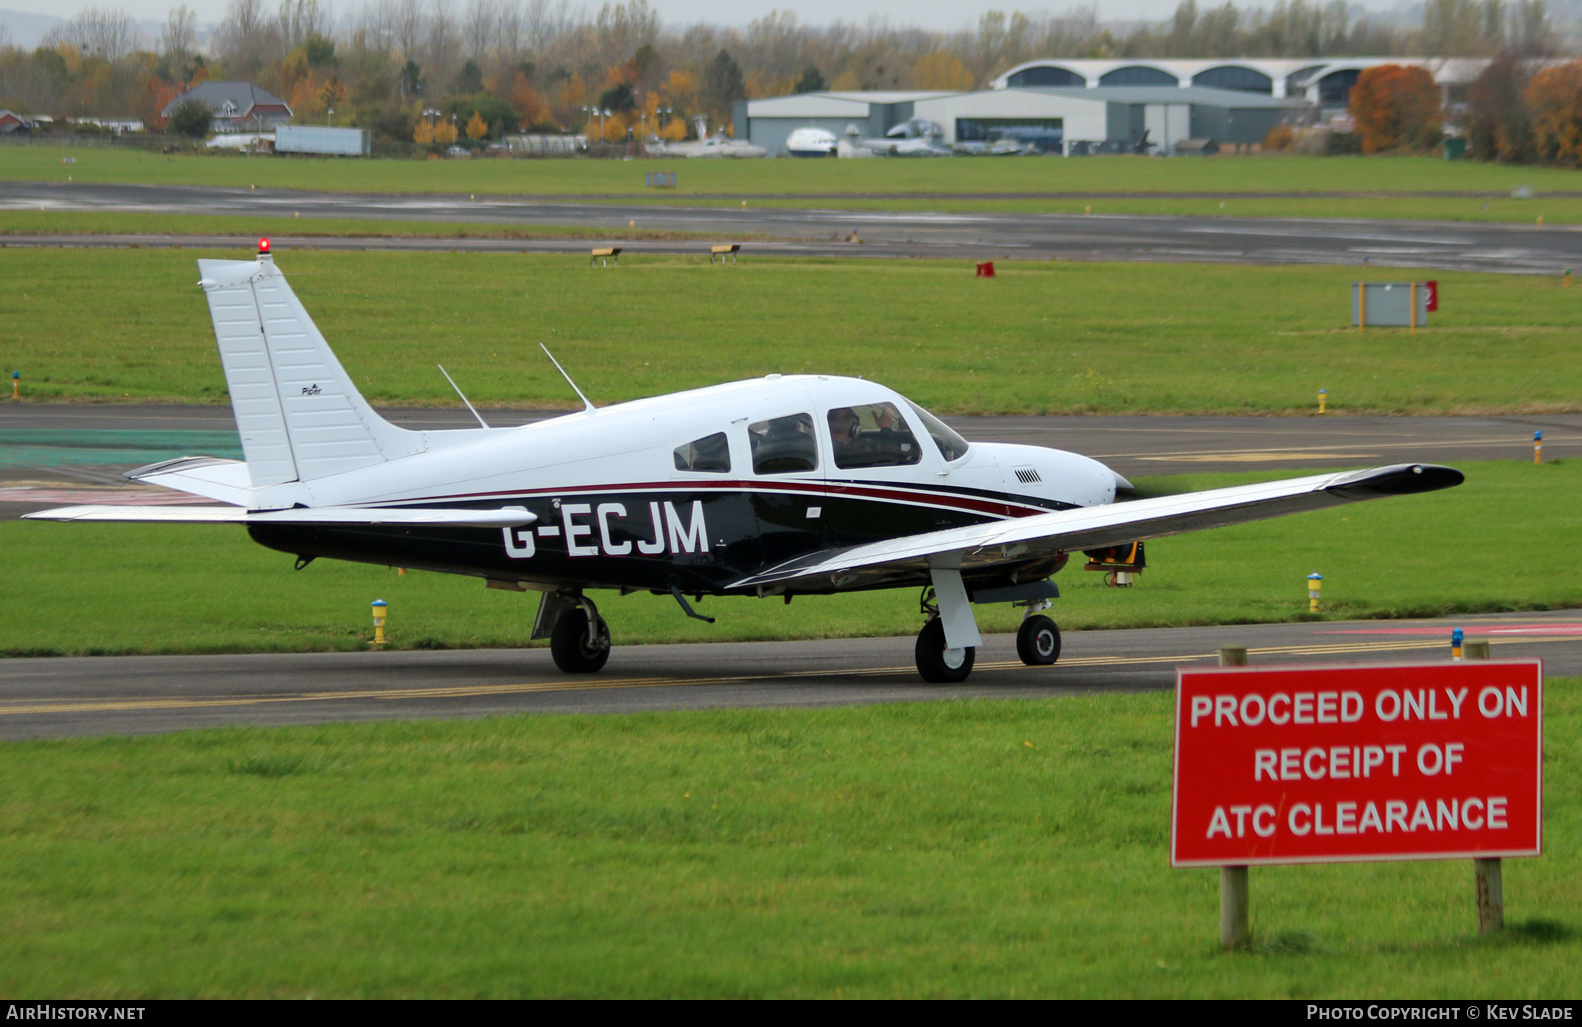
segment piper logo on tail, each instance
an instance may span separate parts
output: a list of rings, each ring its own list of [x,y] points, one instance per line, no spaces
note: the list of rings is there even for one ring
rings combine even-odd
[[[544,525],[535,529],[538,537],[565,536],[567,553],[570,557],[628,556],[635,550],[643,555],[709,553],[708,533],[702,500],[694,500],[689,518],[685,519],[672,502],[649,502],[647,512],[653,541],[638,539],[617,542],[614,537],[614,522],[629,519],[626,504],[615,502],[598,503],[564,503],[560,505],[561,525]],[[527,559],[536,555],[535,532],[528,529],[504,528],[502,533],[506,554],[513,559]]]

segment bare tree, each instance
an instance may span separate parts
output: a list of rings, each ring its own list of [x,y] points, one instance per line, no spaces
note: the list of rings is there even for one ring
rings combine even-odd
[[[176,64],[185,62],[194,51],[196,34],[196,13],[183,4],[170,10],[160,41],[160,54]]]
[[[288,52],[300,46],[312,36],[327,36],[329,32],[329,11],[327,6],[321,7],[318,0],[281,0],[278,19],[282,47]]]
[[[227,74],[237,78],[251,79],[267,66],[272,64],[283,55],[280,45],[280,35],[275,20],[264,11],[262,0],[232,0],[227,13],[211,40],[211,47],[224,63]]]
[[[462,20],[461,31],[465,54],[469,59],[480,62],[493,41],[499,17],[494,0],[470,0]]]
[[[44,45],[51,47],[64,43],[73,47],[83,54],[97,56],[113,62],[132,53],[138,41],[135,21],[124,11],[89,8],[83,11],[63,24],[50,30],[43,39]]]

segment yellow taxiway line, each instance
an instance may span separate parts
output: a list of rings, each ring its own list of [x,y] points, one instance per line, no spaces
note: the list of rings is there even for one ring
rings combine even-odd
[[[577,678],[554,682],[371,689],[207,698],[93,699],[58,701],[23,700],[0,704],[0,716],[222,708],[271,704],[358,700],[450,699],[554,692],[779,682],[811,678],[915,675],[915,667],[907,666],[820,670],[797,673],[686,677]],[[1317,656],[1449,648],[1443,639],[1321,643],[1249,648],[1249,656]],[[1101,667],[1171,663],[1189,663],[1218,658],[1216,652],[1143,657],[1078,657],[1060,661],[1055,667]],[[1493,645],[1578,641],[1577,635],[1492,638]],[[1034,670],[1017,660],[977,663],[978,670]]]

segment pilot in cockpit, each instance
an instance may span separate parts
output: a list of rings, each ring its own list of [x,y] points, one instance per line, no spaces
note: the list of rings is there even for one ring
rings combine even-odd
[[[917,463],[920,456],[913,437],[893,404],[877,403],[858,408],[846,407],[834,408],[829,411],[828,417],[836,465],[843,468],[904,465]]]

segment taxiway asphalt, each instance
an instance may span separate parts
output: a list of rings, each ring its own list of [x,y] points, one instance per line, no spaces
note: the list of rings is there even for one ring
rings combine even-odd
[[[743,251],[748,254],[994,259],[1040,259],[1349,265],[1556,275],[1582,260],[1582,230],[1577,227],[1393,220],[1139,216],[972,212],[962,213],[762,208],[699,199],[666,203],[578,202],[574,199],[325,193],[274,189],[0,182],[0,210],[84,211],[402,221],[519,226],[544,225],[620,232],[634,223],[646,231],[701,233],[709,238],[625,241],[601,236],[599,245],[620,245],[627,254],[706,253],[708,244],[755,239]],[[272,236],[276,248],[588,253],[588,241],[572,239],[492,239],[296,236],[286,233]],[[0,239],[0,246],[168,246],[251,249],[253,236],[89,235],[14,235]]]
[[[811,642],[617,646],[601,674],[571,677],[557,672],[546,649],[155,657],[100,657],[0,660],[0,740],[110,734],[151,733],[214,726],[280,725],[515,714],[590,714],[738,707],[816,707],[909,701],[1036,698],[1172,688],[1178,666],[1214,665],[1220,646],[1247,647],[1251,664],[1342,664],[1448,660],[1450,629],[1461,625],[1470,639],[1487,638],[1495,660],[1541,658],[1547,676],[1582,675],[1582,616],[1577,610],[1461,617],[1457,620],[1332,622],[1065,633],[1063,655],[1054,666],[1026,667],[1016,659],[1013,635],[986,636],[970,680],[958,686],[926,685],[915,675],[911,637]]]
[[[1545,459],[1582,457],[1582,414],[1564,414],[1463,417],[1350,417],[1327,414],[1321,417],[1089,416],[967,416],[947,418],[968,440],[1043,445],[1089,455],[1128,477],[1203,471],[1342,468],[1394,463],[1531,458],[1534,431],[1543,432]],[[0,462],[0,481],[43,478],[63,482],[117,485],[119,471],[137,464],[88,465],[68,460],[72,446],[118,444],[132,450],[171,449],[168,456],[195,455],[179,448],[196,444],[179,433],[236,431],[229,405],[0,404],[0,444],[12,433],[26,432],[30,445],[48,447],[50,437],[58,438],[63,461],[53,466]],[[475,427],[470,414],[459,408],[380,408],[380,413],[401,427],[437,429]],[[495,426],[518,425],[562,415],[564,411],[486,410],[483,415]],[[122,432],[114,440],[100,432]]]

